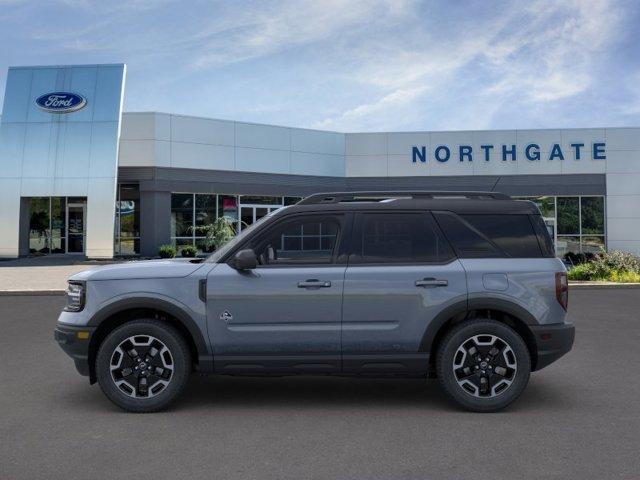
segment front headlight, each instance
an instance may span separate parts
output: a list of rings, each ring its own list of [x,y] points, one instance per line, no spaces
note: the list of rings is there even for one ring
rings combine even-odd
[[[67,301],[65,309],[66,311],[77,312],[81,311],[84,307],[85,299],[85,287],[84,282],[74,281],[69,281],[66,293]]]

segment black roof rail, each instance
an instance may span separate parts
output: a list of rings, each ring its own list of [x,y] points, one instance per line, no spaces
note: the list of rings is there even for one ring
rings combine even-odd
[[[511,196],[497,192],[472,191],[358,191],[354,192],[332,192],[312,194],[298,202],[297,205],[323,204],[332,203],[363,201],[382,200],[411,197],[415,199],[422,198],[431,199],[439,197],[455,197],[476,199],[510,200]]]

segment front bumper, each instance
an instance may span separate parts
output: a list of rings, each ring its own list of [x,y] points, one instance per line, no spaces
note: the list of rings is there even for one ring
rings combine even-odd
[[[90,372],[88,359],[89,355],[89,346],[93,335],[95,331],[94,327],[64,325],[58,323],[54,331],[54,337],[60,346],[74,361],[76,368],[81,375],[89,376]]]
[[[533,370],[539,370],[549,365],[570,351],[573,345],[575,336],[575,327],[573,323],[565,322],[567,323],[538,326],[532,326],[531,329],[534,336],[537,348],[537,358]]]

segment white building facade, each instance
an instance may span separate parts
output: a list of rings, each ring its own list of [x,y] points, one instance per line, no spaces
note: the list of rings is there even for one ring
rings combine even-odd
[[[207,225],[221,215],[236,219],[239,229],[265,215],[304,196],[321,191],[388,190],[478,190],[498,191],[537,202],[555,241],[558,254],[598,251],[602,248],[640,252],[640,128],[622,128],[423,132],[341,133],[151,112],[121,113],[125,68],[121,65],[10,68],[0,128],[0,223],[0,257],[35,254],[78,253],[97,258],[124,255],[154,256],[160,244],[193,245],[206,252],[204,240],[197,227]],[[47,103],[62,103],[61,112],[46,112]]]

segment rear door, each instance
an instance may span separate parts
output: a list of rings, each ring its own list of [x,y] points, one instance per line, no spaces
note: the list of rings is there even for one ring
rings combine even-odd
[[[343,371],[358,373],[377,372],[419,373],[427,370],[428,352],[421,351],[421,343],[429,323],[444,309],[457,303],[466,306],[467,288],[464,270],[429,212],[412,211],[408,212],[361,213],[356,216],[344,286],[342,337]]]

